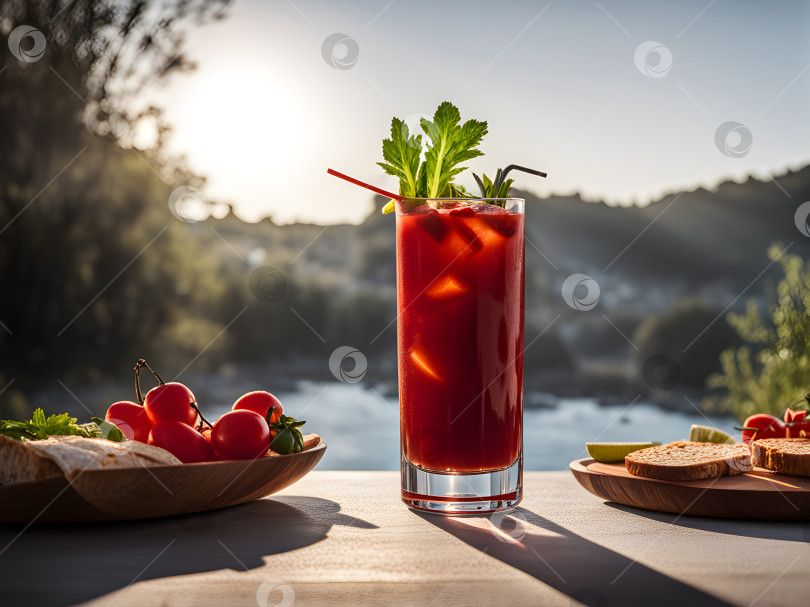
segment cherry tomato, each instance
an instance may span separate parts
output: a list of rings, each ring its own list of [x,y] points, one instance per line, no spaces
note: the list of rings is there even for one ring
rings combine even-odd
[[[105,420],[117,426],[128,440],[136,440],[145,443],[148,441],[149,434],[153,424],[149,419],[143,407],[133,402],[127,401],[122,401],[114,403],[110,406],[105,416]]]
[[[196,403],[194,395],[185,385],[175,382],[171,382],[154,387],[148,392],[145,399],[144,408],[150,421],[154,424],[163,421],[178,421],[193,427],[197,424],[198,414],[191,404]]]
[[[216,460],[225,460],[228,459],[218,455],[213,449],[212,438],[211,440],[212,432],[212,428],[206,427],[200,431],[201,434],[211,446],[212,451]]]
[[[810,438],[810,420],[806,417],[808,412],[805,410],[793,410],[788,408],[785,413],[784,420],[787,427],[787,438]]]
[[[782,420],[771,415],[765,414],[756,414],[747,418],[743,425],[746,428],[751,428],[754,430],[742,430],[742,440],[745,444],[749,444],[751,440],[755,440],[771,438],[785,438],[787,435],[787,428]]]
[[[215,451],[218,455],[230,459],[254,459],[265,455],[269,447],[270,441],[270,431],[266,420],[256,412],[248,410],[238,410],[226,413],[215,422],[211,437],[211,441]]]
[[[272,424],[277,421],[283,413],[283,407],[281,403],[275,396],[268,392],[264,391],[254,391],[245,394],[238,399],[233,406],[232,410],[248,410],[253,411],[266,419],[267,413],[270,407],[276,407],[270,420]]]
[[[806,419],[798,422],[794,422],[787,426],[787,438],[810,438],[810,420]]]
[[[162,448],[170,452],[184,463],[191,463],[211,461],[217,459],[211,446],[204,436],[198,432],[192,427],[180,421],[161,421],[154,425],[149,435],[148,444]]]

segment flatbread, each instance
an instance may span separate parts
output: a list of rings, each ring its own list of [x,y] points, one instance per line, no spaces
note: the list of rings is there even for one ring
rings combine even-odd
[[[37,480],[62,474],[66,476],[77,470],[115,469],[165,465],[178,465],[182,462],[166,450],[136,441],[115,442],[102,439],[88,438],[77,436],[52,436],[47,439],[23,442],[0,436],[0,454],[0,482],[4,484]]]
[[[49,478],[62,476],[62,472],[52,460],[36,451],[28,448],[26,444],[19,440],[0,434],[0,485],[41,480]]]

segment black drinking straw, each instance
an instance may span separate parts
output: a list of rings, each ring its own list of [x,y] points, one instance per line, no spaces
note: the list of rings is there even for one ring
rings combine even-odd
[[[548,173],[512,164],[507,166],[501,173],[501,179],[502,183],[506,178],[506,174],[512,170],[517,170],[545,178],[546,178]]]
[[[497,169],[496,174],[491,186],[491,190],[495,196],[500,192],[502,184],[506,181],[506,175],[512,170],[516,170],[546,178],[548,173],[537,170],[517,165],[511,164],[504,169]],[[483,197],[487,195],[487,191],[482,180],[477,174],[473,173],[473,176],[480,189]],[[494,203],[498,206],[502,206],[500,203]]]

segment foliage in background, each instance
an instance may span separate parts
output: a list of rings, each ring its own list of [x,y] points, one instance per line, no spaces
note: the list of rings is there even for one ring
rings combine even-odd
[[[9,329],[0,336],[2,366],[18,381],[8,397],[18,409],[21,401],[13,392],[47,373],[68,373],[81,366],[86,376],[132,357],[140,349],[161,346],[161,351],[199,351],[200,340],[209,341],[222,327],[205,324],[225,286],[216,276],[223,265],[213,249],[170,217],[166,203],[174,181],[187,183],[196,180],[178,164],[164,163],[159,110],[127,103],[145,87],[191,67],[179,51],[190,27],[222,6],[222,0],[203,0],[175,3],[90,1],[58,2],[42,0],[4,2],[0,7],[0,31],[4,38],[20,23],[38,28],[46,38],[46,51],[40,60],[31,64],[8,58],[3,75],[5,94],[0,97],[0,223],[3,227],[0,272],[7,295],[0,303],[0,316]],[[146,118],[157,119],[158,135],[151,150],[122,149],[138,124]],[[200,331],[189,341],[161,339],[163,335],[180,317],[200,320]]]
[[[33,407],[26,397],[34,391],[53,390],[68,404],[74,404],[55,379],[72,384],[112,378],[128,382],[132,362],[145,354],[171,376],[192,365],[197,369],[213,368],[226,362],[254,361],[308,354],[327,361],[330,350],[289,311],[293,308],[329,338],[343,339],[350,330],[368,340],[391,319],[391,302],[362,292],[346,292],[343,280],[326,281],[289,265],[313,235],[307,234],[282,241],[275,225],[248,226],[268,256],[255,262],[248,259],[243,232],[229,233],[230,225],[247,226],[231,215],[215,223],[185,223],[171,213],[167,201],[177,185],[202,186],[203,179],[190,173],[179,159],[167,157],[164,148],[166,130],[155,107],[138,108],[130,103],[146,87],[192,67],[180,52],[188,30],[221,14],[222,0],[163,2],[120,2],[80,0],[68,3],[40,0],[0,3],[0,32],[4,40],[18,24],[32,25],[44,33],[48,46],[41,60],[28,64],[8,57],[2,79],[5,93],[0,98],[0,273],[4,290],[0,304],[0,356],[0,417],[27,418]],[[250,275],[260,263],[284,268],[289,282],[283,299],[266,302],[250,290]],[[131,133],[145,120],[157,120],[159,136],[150,150],[132,148]],[[380,347],[389,347],[395,331],[379,340]],[[304,257],[297,266],[306,269]]]
[[[130,384],[132,361],[145,354],[170,377],[178,372],[213,369],[212,383],[228,381],[228,374],[252,364],[270,377],[331,379],[327,359],[338,343],[355,345],[368,356],[368,381],[395,379],[396,357],[394,232],[391,222],[375,211],[359,226],[276,225],[269,219],[250,225],[233,216],[186,224],[169,213],[168,197],[177,185],[201,186],[204,180],[167,155],[163,144],[169,132],[156,107],[132,107],[126,102],[148,85],[192,67],[179,52],[190,29],[220,14],[222,1],[188,0],[170,2],[9,0],[0,3],[0,32],[4,40],[15,26],[28,23],[44,32],[49,46],[40,62],[25,64],[6,54],[0,109],[0,273],[4,290],[0,303],[0,350],[0,417],[23,419],[32,413],[31,395],[48,391],[58,411],[78,406],[56,380],[75,388],[81,378],[92,388],[107,380]],[[673,321],[665,306],[686,294],[711,302],[710,310],[720,309],[749,284],[766,248],[774,239],[797,240],[790,251],[810,259],[810,239],[797,239],[793,218],[796,200],[810,200],[810,167],[780,175],[779,183],[793,198],[784,197],[772,181],[726,182],[713,191],[674,193],[645,207],[618,207],[585,202],[578,196],[526,197],[526,345],[525,363],[527,386],[565,395],[613,394],[627,401],[638,393],[631,380],[641,367],[628,340],[643,319],[663,315],[661,322],[649,321],[651,337],[668,333],[672,321],[682,349],[709,321],[707,313],[678,315]],[[586,269],[602,284],[604,296],[594,312],[573,312],[559,296],[562,277]],[[263,299],[250,289],[251,278],[264,265],[282,269],[288,284],[282,297]],[[683,360],[685,377],[697,383],[717,359],[707,359],[715,343],[708,331],[687,353],[706,361],[706,369]],[[132,135],[145,121],[158,131],[153,150],[133,149]],[[589,363],[611,365],[600,387],[582,380]],[[642,349],[659,352],[662,348],[638,335]],[[613,258],[610,282],[597,272]],[[632,242],[632,253],[615,257]],[[87,401],[92,408],[110,403]]]
[[[639,348],[637,359],[641,365],[652,356],[663,355],[676,363],[678,370],[678,384],[685,389],[701,388],[708,374],[721,370],[717,359],[721,352],[730,347],[736,346],[741,343],[736,333],[728,324],[721,321],[715,322],[720,311],[711,306],[692,299],[683,299],[659,315],[646,318],[636,330],[634,341]]]
[[[784,275],[776,289],[776,301],[766,316],[762,315],[756,301],[748,301],[746,313],[729,315],[728,319],[746,345],[724,351],[720,357],[722,371],[711,376],[707,382],[710,387],[724,389],[725,395],[705,399],[704,406],[711,410],[731,412],[742,420],[752,414],[761,412],[781,415],[786,407],[801,401],[810,389],[810,264],[797,255],[784,253],[784,247],[775,244],[768,251],[769,259],[779,262]]]

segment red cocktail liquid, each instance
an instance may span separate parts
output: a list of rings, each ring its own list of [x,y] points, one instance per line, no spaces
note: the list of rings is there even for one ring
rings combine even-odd
[[[425,204],[408,213],[397,212],[398,347],[402,450],[408,461],[423,469],[440,472],[478,472],[510,467],[520,456],[522,418],[524,283],[524,213],[512,212],[487,204],[451,204],[456,207],[433,209]]]

